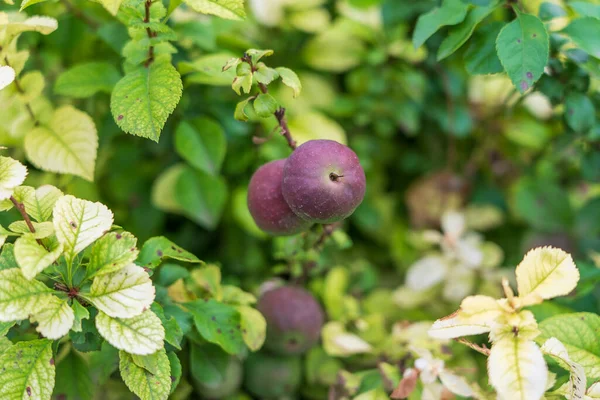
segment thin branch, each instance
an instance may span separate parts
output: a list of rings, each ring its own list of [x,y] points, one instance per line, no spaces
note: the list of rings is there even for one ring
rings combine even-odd
[[[152,4],[152,0],[146,0],[145,5],[145,15],[144,22],[149,24],[150,20],[150,8]],[[148,52],[148,56],[144,66],[147,67],[154,61],[154,46],[150,45]],[[152,31],[149,27],[146,27],[147,36],[150,40],[155,37],[156,37],[156,33]]]
[[[15,199],[14,196],[10,196],[11,201],[15,207],[20,213],[29,229],[32,233],[36,233],[36,231],[29,216],[26,212],[24,204]],[[36,239],[37,243],[42,246],[45,247],[41,241],[40,239]]]
[[[323,246],[328,238],[332,235],[336,228],[335,224],[322,224],[323,230],[321,234],[315,243],[314,242],[313,248],[318,250],[319,249]]]
[[[61,1],[72,15],[83,22],[87,25],[93,30],[98,30],[100,26],[97,22],[91,19],[82,12],[82,11],[75,7],[67,0],[61,0]]]
[[[293,138],[289,129],[285,116],[285,108],[280,107],[274,114],[278,122],[281,129],[281,133],[285,138],[287,142],[289,147],[293,150],[297,148],[296,142]]]
[[[28,101],[24,101],[24,105],[31,118],[34,122],[35,126],[39,126],[39,121],[36,117],[30,104]],[[25,95],[26,93],[22,86],[18,77],[15,77],[14,81],[15,87],[20,94]],[[6,66],[11,66],[7,55],[4,58]]]
[[[490,356],[490,351],[491,350],[486,347],[478,345],[466,339],[462,338],[457,338],[456,341],[467,346],[476,351],[486,356]]]

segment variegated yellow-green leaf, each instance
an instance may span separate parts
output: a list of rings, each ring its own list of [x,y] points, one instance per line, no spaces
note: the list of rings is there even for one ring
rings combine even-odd
[[[543,299],[547,299],[568,294],[575,288],[580,276],[579,272],[573,261],[571,255],[559,249],[550,247],[543,247],[534,249],[528,252],[516,269],[516,273],[519,296],[523,298],[528,297],[539,297]]]
[[[136,248],[137,240],[131,233],[123,231],[124,232],[110,232],[106,234],[94,243],[91,251],[90,262],[87,268],[93,274],[97,276],[112,273],[118,271],[127,265],[134,262],[140,251]]]
[[[25,136],[24,146],[29,160],[38,168],[52,172],[76,175],[93,182],[98,143],[97,132],[93,121],[89,115],[70,106],[63,106],[55,111],[49,122],[34,129]]]
[[[157,400],[166,399],[169,395],[171,387],[171,370],[169,360],[165,350],[161,350],[153,354],[145,356],[133,356],[124,351],[119,351],[119,369],[124,382],[130,390],[142,400]],[[135,363],[133,357],[142,358],[152,358],[152,365],[155,366],[153,373]]]
[[[155,289],[148,274],[143,268],[134,264],[130,264],[115,272],[95,277],[90,290],[90,294],[85,298],[110,317],[119,318],[129,318],[137,316],[150,307],[155,297]]]
[[[571,360],[565,347],[557,338],[550,338],[542,345],[541,350],[544,353],[558,360],[561,365],[570,372],[570,377],[569,384],[564,388],[568,399],[582,399],[586,390],[586,377],[583,367],[579,364]]]
[[[114,87],[111,98],[111,111],[118,126],[124,131],[133,135],[144,137],[158,142],[161,131],[169,116],[173,112],[179,101],[182,93],[182,84],[180,74],[170,63],[164,62],[159,63],[155,62],[148,67],[141,66],[126,74]]]
[[[32,196],[34,192],[34,188],[27,186],[22,185],[14,188],[12,196],[19,202],[23,203],[27,197]],[[0,200],[0,211],[4,211],[12,209],[14,205],[10,199]]]
[[[9,66],[0,66],[0,90],[2,90],[13,82],[15,78],[15,72],[13,68]]]
[[[245,343],[251,351],[258,351],[262,346],[266,337],[266,321],[262,314],[254,308],[247,306],[238,306],[237,308],[240,314],[241,321],[242,337]]]
[[[68,260],[72,260],[76,254],[80,252],[100,237],[111,228],[113,221],[113,214],[106,206],[98,202],[91,202],[86,200],[78,199],[70,195],[62,197],[57,201],[53,210],[53,221],[56,234],[58,241],[63,244],[64,248],[65,256]]]
[[[302,85],[298,76],[295,72],[288,68],[282,67],[277,67],[276,70],[281,78],[284,84],[292,89],[294,94],[293,96],[296,97],[301,93]]]
[[[61,299],[56,296],[51,296],[48,301],[41,305],[32,316],[30,321],[39,323],[36,330],[42,334],[46,338],[55,340],[60,338],[67,334],[73,325],[74,321],[74,312],[68,304],[66,299]]]
[[[23,183],[27,174],[27,170],[25,166],[19,162],[9,157],[0,157],[0,200],[4,200],[11,197],[15,188]]]
[[[25,319],[38,310],[52,297],[51,290],[41,282],[36,280],[28,281],[19,268],[12,268],[0,271],[0,322],[7,322]]]
[[[465,397],[474,397],[474,391],[468,383],[463,377],[456,375],[444,369],[440,372],[439,376],[440,380],[446,389],[457,395]]]
[[[356,354],[367,353],[373,349],[370,344],[358,336],[346,331],[342,323],[335,321],[327,323],[322,330],[323,347],[327,354],[334,356],[348,356]]]
[[[2,13],[5,15],[0,15],[0,28],[4,27],[6,32],[7,36],[13,36],[23,32],[32,31],[36,31],[46,35],[51,33],[58,28],[57,20],[53,18],[45,16],[33,16],[21,21],[17,20],[11,20],[10,14]]]
[[[211,14],[222,18],[238,20],[242,19],[246,17],[243,0],[183,0],[186,4],[196,11],[206,14]]]
[[[23,197],[22,201],[24,204],[27,214],[29,215],[35,220],[39,222],[47,221],[51,218],[53,209],[56,202],[63,194],[61,190],[51,185],[42,185],[33,191],[33,188]]]
[[[10,347],[0,356],[0,376],[0,398],[4,400],[23,400],[27,399],[44,400],[50,400],[55,381],[55,369],[54,365],[51,340],[41,339],[43,340],[21,341]]]
[[[19,234],[26,234],[36,239],[46,238],[54,234],[54,228],[52,222],[47,221],[39,223],[35,222],[31,223],[34,228],[35,232],[32,233],[30,229],[28,224],[24,221],[15,221],[9,225],[8,229],[14,233]]]
[[[489,332],[495,320],[501,313],[501,309],[496,300],[487,296],[478,295],[476,296],[470,296],[464,299],[459,310],[453,314],[436,321],[428,332],[431,337],[442,339],[446,339]]]
[[[535,342],[521,339],[517,336],[512,336],[496,342],[492,347],[488,361],[488,372],[490,383],[496,390],[500,398],[514,400],[526,400],[541,399],[546,389],[546,384],[548,377],[548,370],[542,352]]]
[[[152,311],[148,310],[135,317],[126,319],[117,318],[113,318],[100,311],[96,318],[96,326],[100,334],[112,345],[118,349],[123,350],[131,354],[146,355],[154,353],[163,347],[164,343],[165,332],[160,320]]]
[[[37,274],[41,272],[59,258],[63,250],[62,244],[58,243],[54,248],[49,251],[43,246],[39,244],[33,236],[29,235],[25,235],[17,239],[14,246],[14,252],[15,258],[22,271],[24,277],[28,280],[32,280]]]
[[[100,4],[109,12],[114,16],[116,15],[118,11],[123,0],[99,0]]]

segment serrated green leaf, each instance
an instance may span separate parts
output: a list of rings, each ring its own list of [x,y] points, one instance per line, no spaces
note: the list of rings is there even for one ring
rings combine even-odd
[[[67,334],[73,325],[74,321],[74,312],[68,304],[66,299],[61,299],[56,296],[52,296],[37,308],[31,317],[31,321],[39,323],[36,330],[42,334],[45,338],[56,340]]]
[[[124,382],[130,390],[142,400],[166,400],[170,392],[171,384],[171,378],[170,363],[165,350],[163,349],[155,353],[144,357],[150,357],[155,359],[156,369],[156,374],[152,373],[145,369],[138,366],[134,361],[131,354],[129,354],[124,351],[119,351],[119,369]]]
[[[245,110],[248,105],[250,101],[254,99],[254,97],[250,97],[246,99],[237,103],[234,113],[234,117],[236,120],[243,121],[243,122],[248,121],[248,116],[245,111]]]
[[[60,360],[56,367],[56,386],[53,392],[57,398],[63,398],[66,400],[92,400],[94,392],[94,385],[92,381],[91,373],[88,361],[84,358],[76,351],[72,349],[65,357]]]
[[[516,88],[522,93],[528,90],[541,76],[548,61],[549,53],[549,38],[544,24],[536,16],[517,12],[517,18],[502,29],[496,41],[497,54],[505,70]]]
[[[72,306],[73,311],[74,315],[74,322],[72,328],[73,331],[78,332],[82,332],[82,321],[90,318],[90,314],[88,310],[79,303],[79,301],[73,301]]]
[[[228,353],[224,352],[220,347],[209,343],[195,344],[191,345],[190,365],[191,375],[196,381],[200,382],[209,387],[217,387],[225,381],[228,367],[230,363],[231,357]]]
[[[217,175],[225,158],[226,146],[226,142],[225,133],[222,127],[215,121],[206,117],[195,118],[181,123],[176,129],[175,144],[176,149],[180,156],[193,166],[200,170],[213,175]]]
[[[0,90],[2,90],[13,82],[16,76],[15,71],[12,67],[8,66],[0,66]]]
[[[19,269],[12,268],[0,271],[0,322],[6,322],[22,320],[27,318],[36,311],[40,309],[43,304],[48,302],[52,297],[51,290],[42,283],[36,280],[28,281]]]
[[[217,225],[224,209],[227,198],[227,187],[222,177],[214,177],[199,171],[194,171],[190,167],[186,167],[180,174],[176,183],[175,192],[175,198],[182,208],[183,214],[202,226],[208,229],[214,229]]]
[[[137,248],[137,238],[127,231],[121,232],[111,232],[107,233],[94,243],[91,250],[90,261],[87,267],[88,274],[98,276],[113,273],[134,262],[138,256],[139,252]]]
[[[27,168],[19,162],[9,157],[4,157],[0,156],[0,200],[4,200],[10,198],[13,194],[15,188],[23,183],[27,174]]]
[[[495,1],[488,6],[484,7],[476,7],[471,10],[464,21],[459,25],[451,29],[448,35],[441,44],[438,50],[437,59],[439,61],[449,56],[459,49],[471,36],[478,24],[495,10],[499,3]]]
[[[252,74],[245,74],[247,75],[237,76],[233,79],[232,85],[232,89],[239,95],[240,95],[244,92],[248,94],[252,88],[253,78]]]
[[[231,354],[240,354],[245,348],[244,342],[241,329],[241,318],[239,312],[233,307],[216,301],[211,299],[207,301],[202,300],[186,303],[185,306],[193,316],[195,325],[202,337],[208,341],[219,345],[227,352]]]
[[[21,201],[24,205],[26,211],[35,221],[42,222],[47,221],[51,218],[53,209],[56,202],[64,194],[59,189],[51,185],[43,185],[35,189],[31,188],[25,192]]]
[[[298,76],[294,71],[288,68],[282,67],[275,68],[282,80],[283,84],[289,87],[293,90],[294,96],[295,98],[301,93],[302,85]]]
[[[99,0],[99,2],[108,12],[114,16],[116,16],[117,13],[123,1],[124,0]]]
[[[573,20],[567,27],[562,30],[562,32],[568,35],[577,46],[592,56],[596,58],[600,59],[600,35],[597,34],[600,30],[600,19],[589,17],[584,17]]]
[[[415,48],[419,48],[430,37],[441,28],[445,26],[455,25],[461,22],[465,19],[468,9],[468,5],[459,0],[443,0],[442,5],[419,17],[413,34],[413,44]]]
[[[162,235],[148,239],[144,244],[137,261],[137,264],[147,268],[155,268],[165,259],[171,259],[191,263],[203,263],[194,255],[186,251]]]
[[[148,310],[135,317],[126,319],[116,318],[112,318],[100,311],[96,318],[96,326],[99,332],[105,340],[118,349],[123,350],[131,354],[146,355],[151,354],[163,348],[164,342],[165,332],[160,320],[152,311]]]
[[[13,268],[19,268],[14,256],[14,245],[11,243],[7,243],[2,246],[2,251],[0,254],[0,271]]]
[[[279,74],[276,69],[268,67],[263,63],[259,63],[258,67],[254,73],[254,77],[256,81],[267,85],[279,77]]]
[[[93,181],[98,144],[98,137],[93,120],[85,113],[70,106],[63,106],[56,110],[47,124],[35,128],[25,136],[24,144],[28,159],[37,167],[47,171],[80,176],[89,181]]]
[[[159,318],[165,330],[165,341],[177,349],[181,351],[181,342],[183,338],[183,332],[179,324],[176,319],[172,316],[166,316],[162,307],[159,303],[154,302],[151,307],[151,309]]]
[[[583,367],[588,379],[600,380],[600,342],[597,340],[600,329],[600,316],[592,313],[584,313],[560,314],[546,319],[539,324],[541,334],[536,340],[541,343],[553,337],[561,341],[565,346],[571,359]]]
[[[170,391],[171,395],[175,390],[179,384],[180,380],[182,376],[182,366],[180,360],[174,352],[168,352],[167,354],[170,364],[170,372],[171,378],[170,376],[172,382]]]
[[[186,82],[190,82],[202,84],[221,86],[227,86],[231,84],[236,75],[235,68],[230,68],[223,70],[223,65],[232,59],[232,53],[216,53],[199,57],[190,62],[180,62],[177,67],[182,75],[191,74],[186,78]],[[234,59],[240,61],[239,57]],[[235,64],[237,63],[231,63],[231,67]]]
[[[257,115],[263,118],[271,117],[277,109],[278,105],[277,101],[274,97],[267,93],[260,93],[254,101],[253,106],[254,104],[254,109]]]
[[[214,15],[223,18],[235,20],[240,20],[246,17],[243,0],[183,0],[186,4],[196,11],[201,13]]]
[[[164,62],[158,63],[154,62],[148,68],[139,67],[128,73],[116,84],[111,97],[111,111],[118,126],[127,133],[147,138],[158,142],[161,131],[169,116],[173,112],[181,97],[182,91],[182,84],[179,72],[169,63]]]
[[[180,205],[175,196],[176,185],[179,178],[183,172],[187,167],[184,163],[178,163],[168,168],[160,174],[154,182],[152,189],[151,199],[154,206],[163,211],[172,213],[183,214],[183,207]]]
[[[57,239],[64,247],[65,257],[69,263],[80,252],[99,238],[107,231],[111,228],[113,221],[113,214],[106,206],[98,202],[93,202],[76,198],[70,195],[67,195],[62,197],[57,201],[53,210],[53,221]]]
[[[21,20],[12,20],[10,13],[4,21],[0,20],[0,24],[3,26],[8,37],[15,36],[23,32],[34,31],[47,35],[55,31],[58,27],[58,23],[56,19],[45,16],[34,16]],[[14,13],[18,17],[18,13]]]
[[[44,340],[21,341],[7,349],[0,357],[0,368],[4,371],[0,376],[0,398],[7,400],[21,400],[25,399],[50,400],[55,382],[55,370],[52,349],[52,340]]]
[[[59,75],[54,86],[54,93],[70,97],[83,98],[89,97],[99,92],[111,93],[112,89],[122,76],[114,65],[104,62],[91,62],[78,64]]]
[[[575,132],[582,133],[588,132],[596,124],[595,107],[591,100],[584,94],[576,92],[573,92],[568,94],[565,100],[565,118],[567,123]]]
[[[589,2],[581,1],[575,1],[567,3],[571,8],[579,14],[584,17],[592,17],[600,19],[600,4],[594,4]]]
[[[257,310],[251,307],[245,306],[236,306],[237,309],[240,314],[241,320],[242,336],[245,343],[251,351],[256,351],[260,349],[264,343],[266,336],[266,321],[262,314]]]
[[[154,300],[155,294],[155,289],[148,274],[143,268],[133,264],[129,264],[121,269],[111,273],[95,277],[90,289],[90,293],[84,295],[86,299],[93,304],[101,311],[113,318],[130,318],[141,314],[144,310],[148,309]]]
[[[44,246],[40,245],[34,237],[29,235],[26,235],[19,238],[15,241],[14,252],[15,259],[20,267],[24,277],[28,280],[32,280],[38,274],[48,267],[59,258],[63,251],[63,244],[57,243],[49,252]]]

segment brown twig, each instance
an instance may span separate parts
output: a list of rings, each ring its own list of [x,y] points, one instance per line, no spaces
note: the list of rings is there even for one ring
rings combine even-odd
[[[28,101],[24,101],[24,105],[31,118],[34,122],[34,125],[37,126],[39,125],[39,121],[36,117],[30,104]],[[14,80],[15,87],[20,94],[25,95],[26,93],[21,84],[17,76]],[[7,55],[4,58],[6,66],[11,66]]]
[[[297,148],[296,142],[293,138],[289,129],[285,116],[285,108],[281,107],[276,110],[274,114],[278,122],[281,129],[281,133],[287,141],[289,147],[293,150]]]
[[[30,218],[26,212],[24,204],[15,199],[14,196],[10,196],[11,201],[15,207],[20,213],[29,229],[32,233],[36,233],[35,227],[34,227]],[[40,239],[36,239],[37,243],[42,246],[45,247],[41,241]]]
[[[152,0],[146,0],[145,5],[145,14],[144,23],[150,23],[150,8],[152,4]],[[146,68],[154,61],[154,46],[150,45],[148,52],[148,57],[144,64]],[[155,37],[156,37],[156,33],[152,31],[149,27],[146,27],[147,36],[150,40]]]
[[[61,1],[72,15],[83,22],[87,25],[93,30],[97,30],[100,27],[98,23],[87,16],[80,10],[75,7],[67,0],[61,0]]]
[[[456,341],[467,346],[476,351],[484,355],[488,356],[490,355],[490,351],[491,350],[486,347],[478,345],[466,339],[462,338],[457,338]]]
[[[322,247],[328,238],[330,236],[331,236],[334,231],[336,227],[334,224],[323,224],[322,227],[323,227],[323,231],[315,243],[314,242],[313,248],[318,250]]]

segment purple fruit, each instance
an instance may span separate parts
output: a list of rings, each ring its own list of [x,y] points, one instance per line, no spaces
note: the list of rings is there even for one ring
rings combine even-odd
[[[263,315],[267,323],[267,337],[265,343],[265,347],[274,353],[282,355],[291,355],[300,354],[311,348],[318,342],[322,326],[324,322],[324,314],[320,305],[311,293],[302,288],[294,286],[284,286],[265,292],[258,301],[257,308]]]
[[[274,235],[290,235],[298,233],[307,229],[313,223],[303,220],[293,213],[283,197],[281,188],[283,171],[285,159],[272,161],[262,166],[255,172],[250,181],[248,191],[248,208],[254,220],[261,230]]]
[[[284,198],[294,213],[306,220],[322,223],[330,223],[338,221],[350,216],[362,201],[364,197],[366,185],[366,178],[357,156],[349,147],[331,140],[313,140],[305,143],[297,148],[286,161],[284,169],[282,189]]]

